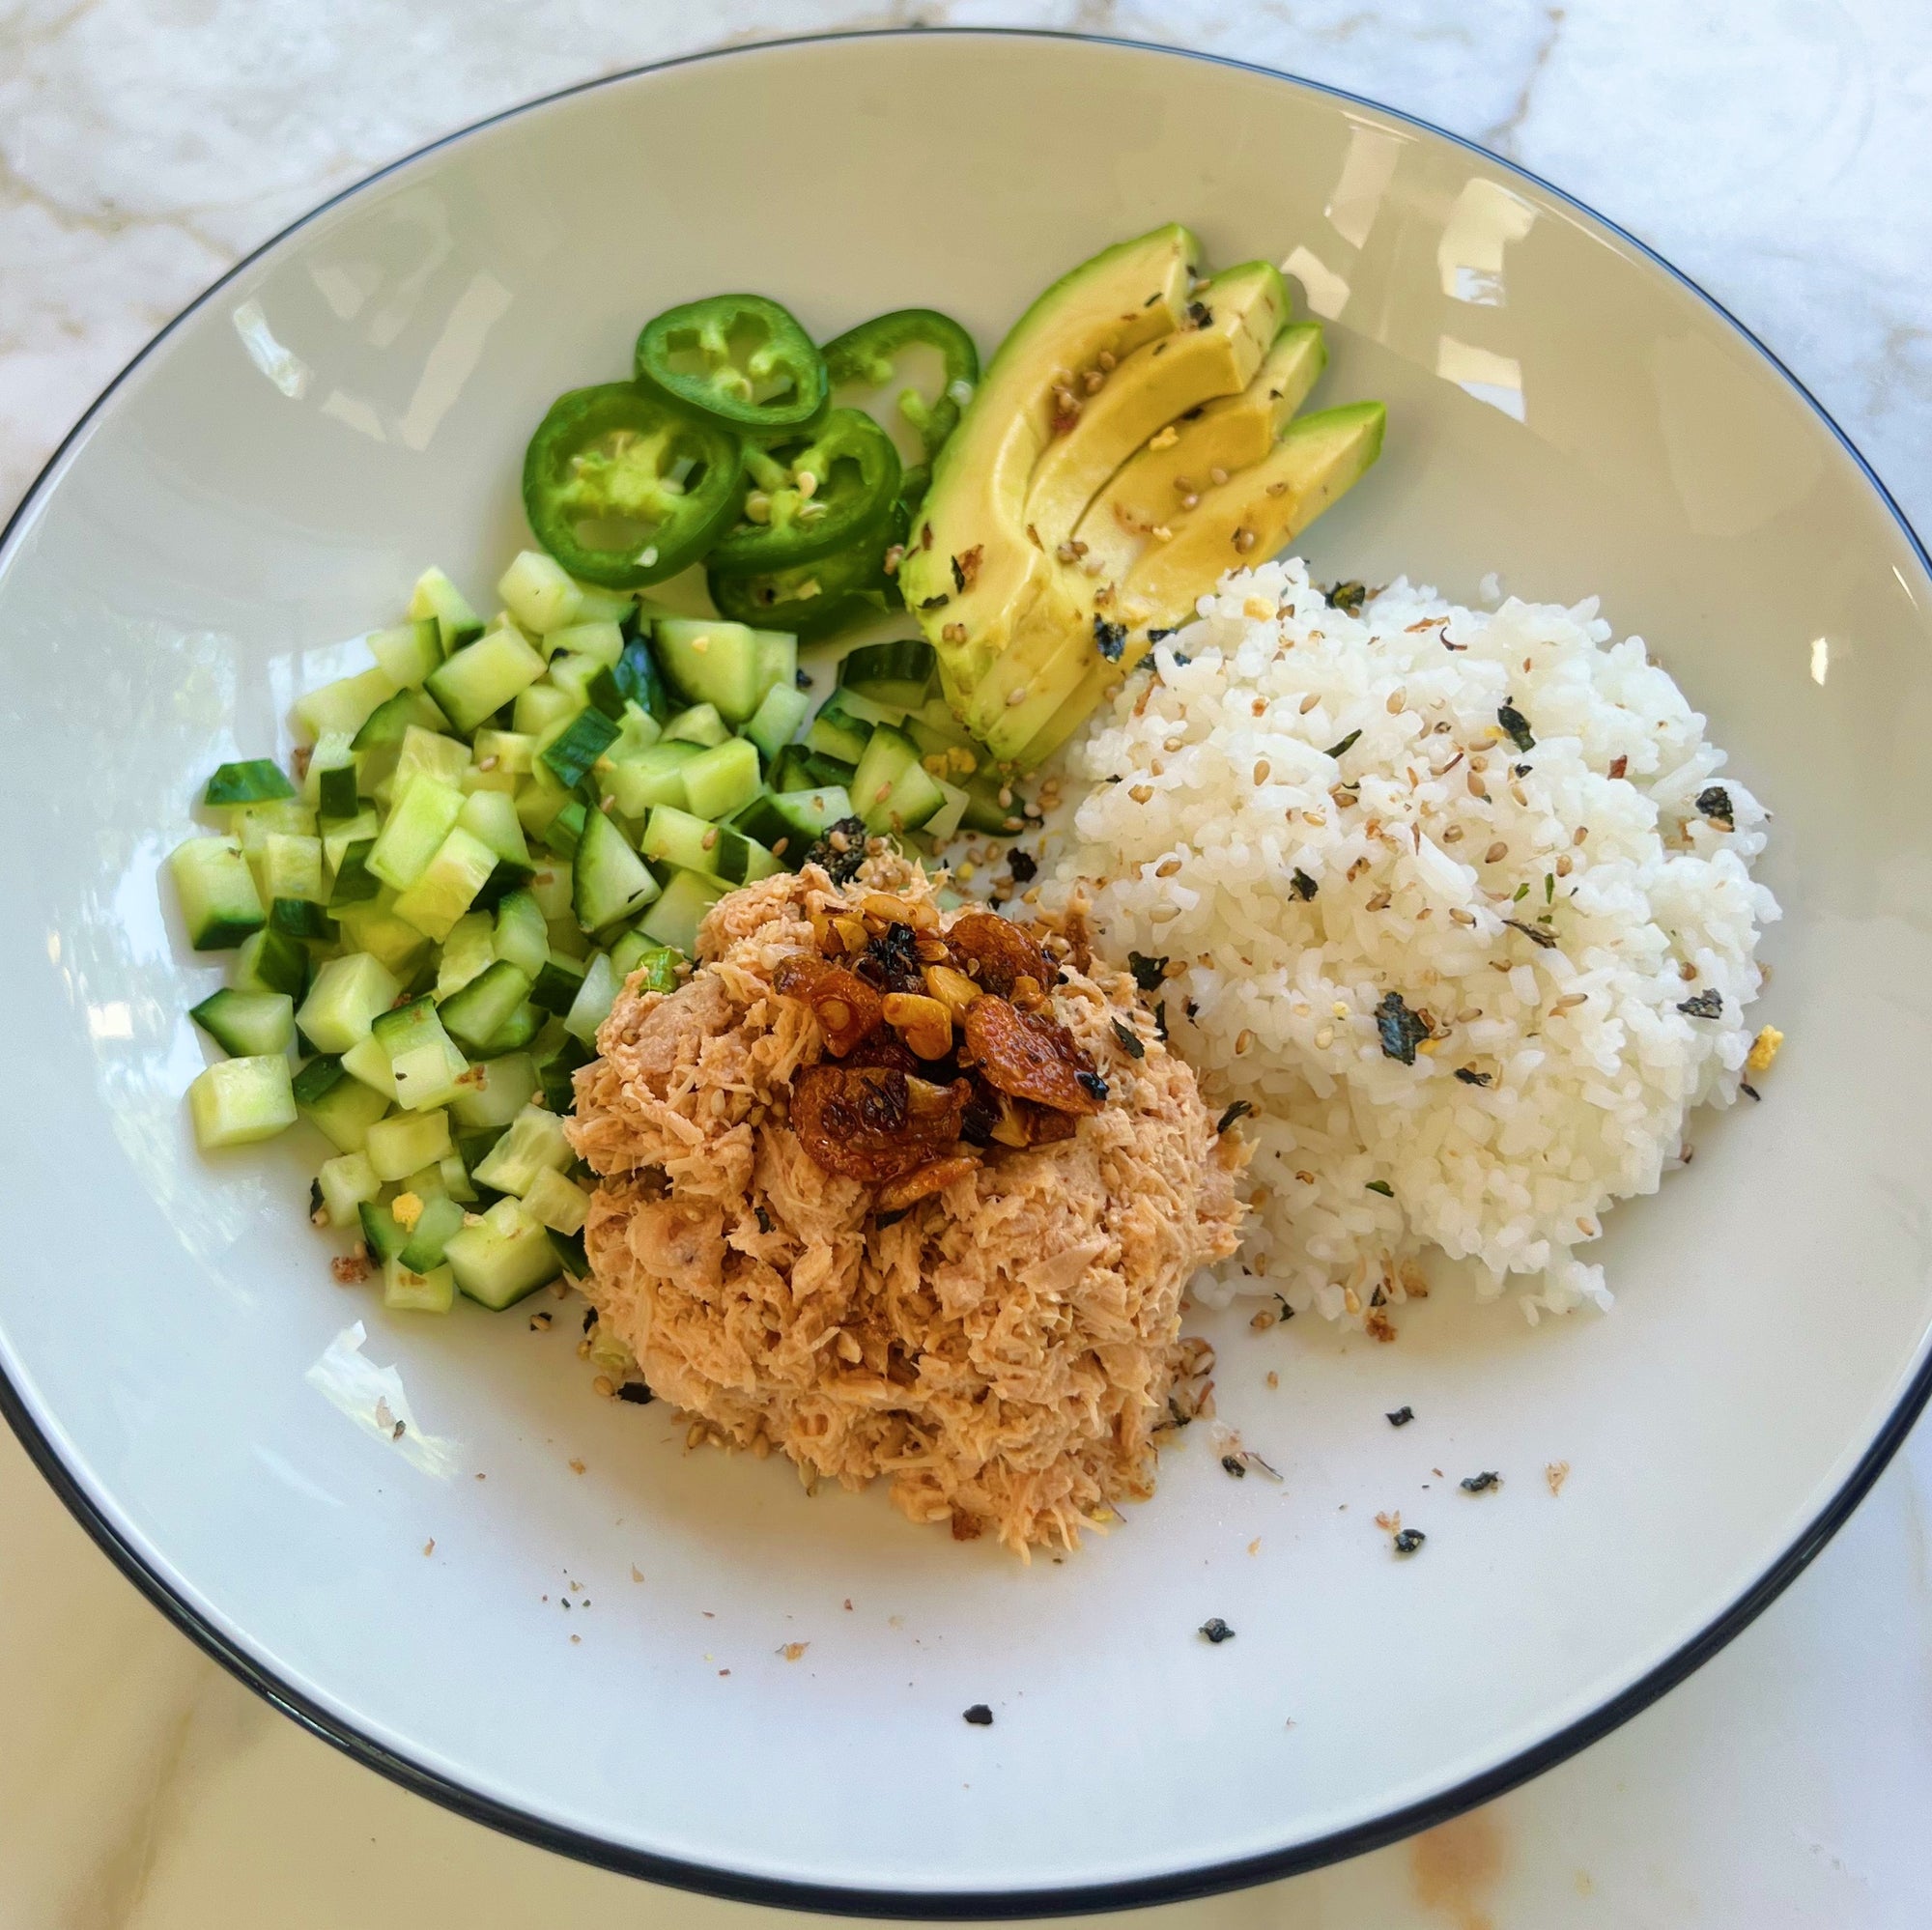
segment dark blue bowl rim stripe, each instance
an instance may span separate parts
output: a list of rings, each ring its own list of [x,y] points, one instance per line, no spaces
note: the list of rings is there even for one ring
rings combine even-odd
[[[1927,1357],[1837,1492],[1758,1580],[1702,1632],[1621,1692],[1543,1741],[1435,1796],[1342,1831],[1262,1855],[1131,1880],[1035,1889],[899,1890],[781,1880],[657,1855],[571,1829],[480,1794],[373,1740],[284,1683],[205,1618],[147,1566],[68,1468],[2,1371],[0,1409],[39,1471],[106,1556],[144,1596],[211,1658],[307,1731],[418,1796],[543,1849],[666,1886],[773,1908],[851,1916],[970,1921],[1111,1912],[1203,1897],[1291,1876],[1369,1852],[1487,1802],[1566,1760],[1641,1712],[1728,1644],[1789,1586],[1851,1516],[1904,1441],[1932,1394],[1932,1357]],[[1932,559],[1895,499],[1849,437],[1783,361],[1726,307],[1640,239],[1530,170],[1443,128],[1345,89],[1236,59],[1141,41],[1047,29],[915,27],[801,35],[686,54],[584,81],[491,115],[415,149],[329,197],[244,256],[159,330],[100,393],[54,451],[0,533],[0,568],[63,461],[126,381],[184,323],[242,273],[326,213],[390,175],[477,132],[579,94],[676,68],[798,46],[856,40],[943,37],[1086,43],[1235,69],[1358,106],[1437,137],[1531,184],[1621,241],[1697,298],[1773,368],[1829,430],[1889,512],[1928,576]]]

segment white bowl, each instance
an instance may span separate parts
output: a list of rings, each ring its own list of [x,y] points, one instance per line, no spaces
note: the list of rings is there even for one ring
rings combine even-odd
[[[1641,246],[1502,161],[1384,110],[1262,71],[1139,47],[1043,37],[911,33],[742,49],[596,84],[456,135],[326,206],[224,279],[119,380],[50,466],[0,549],[0,630],[10,645],[1,977],[19,1087],[0,1128],[0,1176],[22,1252],[0,1279],[0,1398],[32,1453],[100,1544],[189,1633],[302,1722],[412,1787],[549,1846],[664,1880],[774,1901],[942,1916],[1095,1908],[1236,1885],[1356,1851],[1497,1792],[1619,1722],[1732,1635],[1812,1554],[1870,1483],[1927,1394],[1932,806],[1920,722],[1932,715],[1927,559],[1858,456],[1762,347]],[[1543,1323],[1438,1294],[1386,1346],[1315,1330],[1221,1328],[1220,1408],[1286,1478],[1231,1480],[1200,1440],[1166,1458],[1158,1496],[1103,1544],[1033,1566],[904,1524],[879,1495],[805,1494],[786,1464],[683,1451],[668,1412],[595,1401],[568,1328],[538,1336],[523,1313],[408,1319],[335,1284],[303,1209],[315,1145],[199,1158],[180,1100],[204,1053],[185,1010],[219,975],[187,952],[156,869],[215,761],[287,747],[286,710],[436,560],[479,593],[523,534],[516,485],[522,443],[554,391],[623,373],[642,318],[720,286],[769,289],[822,335],[909,301],[952,310],[989,345],[1038,286],[1101,244],[1173,216],[1198,224],[1214,260],[1286,259],[1331,327],[1326,397],[1389,402],[1382,465],[1309,538],[1317,571],[1378,581],[1403,569],[1469,599],[1487,571],[1539,598],[1602,593],[1614,626],[1649,638],[1778,819],[1764,874],[1786,905],[1765,1013],[1792,1035],[1761,1103],[1696,1126],[1696,1167],[1611,1217],[1612,1313]],[[1372,1518],[1394,1508],[1430,1540],[1404,1562]],[[1473,1499],[1455,1481],[1487,1467],[1506,1485]]]

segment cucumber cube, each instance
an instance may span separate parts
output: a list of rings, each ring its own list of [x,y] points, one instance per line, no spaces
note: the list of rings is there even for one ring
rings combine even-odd
[[[189,1016],[231,1056],[245,1057],[285,1053],[295,1037],[294,1004],[287,994],[276,992],[244,992],[225,987],[191,1008]]]
[[[493,941],[493,922],[488,913],[472,912],[459,920],[444,941],[439,964],[434,996],[440,1005],[484,971],[497,958]]]
[[[524,1107],[488,1155],[471,1170],[474,1180],[505,1194],[524,1195],[541,1171],[563,1171],[575,1157],[566,1138],[562,1120],[554,1113],[531,1105]]]
[[[581,613],[583,596],[573,580],[553,558],[539,551],[524,551],[517,556],[497,584],[497,593],[517,622],[536,636],[545,636],[572,625]]]
[[[547,678],[526,688],[518,696],[513,720],[516,733],[528,736],[540,743],[549,739],[585,705],[582,695],[563,690]]]
[[[678,713],[665,724],[664,740],[688,742],[702,748],[710,748],[723,743],[731,734],[730,727],[716,705],[703,701]]]
[[[401,687],[418,687],[441,662],[444,654],[440,626],[433,617],[372,633],[367,639],[371,651],[384,670]]]
[[[349,1150],[324,1162],[316,1179],[330,1226],[359,1226],[359,1206],[377,1200],[382,1185],[364,1152]]]
[[[811,698],[808,693],[789,683],[774,685],[766,694],[757,711],[744,728],[744,734],[768,760],[774,760],[784,746],[792,741],[811,709]]]
[[[523,1197],[526,1210],[546,1227],[568,1235],[578,1234],[586,1220],[590,1197],[584,1189],[555,1171],[545,1169],[537,1174]]]
[[[270,1138],[294,1124],[298,1117],[287,1058],[279,1054],[229,1059],[208,1066],[188,1088],[189,1108],[197,1143],[205,1150],[250,1144]]]
[[[538,1084],[534,1062],[527,1053],[518,1052],[486,1061],[472,1067],[470,1076],[451,1102],[450,1111],[456,1124],[467,1132],[507,1127],[533,1098]]]
[[[455,1275],[449,1264],[440,1265],[425,1273],[417,1273],[404,1264],[401,1255],[384,1261],[384,1306],[390,1310],[448,1314],[453,1308],[456,1292]]]
[[[753,714],[763,694],[759,681],[757,636],[748,626],[722,619],[664,618],[655,625],[654,639],[659,657],[671,683],[694,704],[712,704],[730,723],[744,723]]]
[[[411,1114],[400,1114],[377,1121],[368,1130],[364,1151],[379,1179],[393,1182],[440,1158],[452,1149],[448,1112],[439,1109]]]
[[[381,1043],[372,1035],[342,1055],[339,1064],[351,1077],[384,1101],[384,1110],[396,1101],[397,1092],[387,1054]]]
[[[531,990],[531,979],[517,967],[503,960],[494,960],[481,973],[438,1007],[444,1028],[458,1043],[473,1052],[483,1052],[523,1005]]]
[[[426,688],[458,732],[472,732],[543,674],[544,660],[514,628],[490,631],[447,659],[427,679]]]
[[[593,1042],[598,1029],[612,1008],[619,989],[619,983],[608,955],[600,951],[592,958],[563,1021],[565,1031],[587,1045]]]
[[[461,791],[424,773],[412,779],[407,788],[398,794],[395,806],[367,860],[369,870],[400,892],[417,882],[456,825],[464,801]]]
[[[352,905],[335,913],[344,946],[372,954],[401,980],[412,978],[429,942],[421,932],[393,914],[393,895],[387,893],[372,904]]]
[[[324,844],[319,837],[272,832],[251,857],[251,867],[256,877],[258,890],[265,902],[285,899],[327,904],[329,894],[324,885]]]
[[[504,1309],[555,1278],[562,1269],[547,1230],[513,1198],[505,1198],[494,1205],[477,1225],[466,1226],[450,1237],[444,1252],[458,1287],[465,1295],[494,1310]]]
[[[293,999],[302,995],[309,981],[310,965],[306,949],[298,941],[267,925],[244,940],[238,951],[232,970],[232,988],[241,993],[283,992]]]
[[[757,748],[746,738],[734,738],[701,752],[681,770],[691,813],[715,822],[724,818],[757,795],[760,785],[760,768]]]
[[[368,1129],[387,1112],[394,1093],[375,1090],[351,1073],[345,1062],[320,1058],[304,1066],[292,1083],[299,1114],[324,1134],[339,1153],[360,1152],[365,1148]]]
[[[658,899],[638,922],[637,931],[656,944],[670,948],[689,957],[696,954],[697,930],[703,918],[728,888],[716,880],[694,871],[682,869],[674,873]]]
[[[586,656],[605,667],[614,667],[622,657],[625,639],[619,622],[608,619],[584,620],[580,609],[579,620],[566,627],[546,634],[545,649],[554,657],[564,654]]]
[[[610,817],[601,811],[588,811],[573,861],[573,914],[585,932],[595,932],[630,917],[656,898],[660,889],[656,878]]]
[[[320,1052],[341,1055],[369,1036],[376,1017],[389,1010],[403,990],[400,981],[379,958],[360,951],[322,964],[295,1019],[303,1034]]]
[[[683,741],[664,741],[643,750],[628,760],[612,762],[598,774],[603,790],[612,798],[619,812],[628,818],[642,818],[658,804],[684,809],[690,806],[682,770],[703,752],[701,747]]]
[[[544,914],[530,890],[516,890],[505,894],[496,908],[492,944],[495,956],[515,965],[533,981],[541,975],[548,956],[548,942]]]
[[[472,760],[469,747],[455,738],[412,723],[404,733],[392,780],[392,796],[401,796],[413,777],[425,773],[460,791],[465,774]]]
[[[408,1111],[418,1112],[447,1104],[461,1089],[459,1082],[469,1071],[468,1064],[442,1027],[433,1000],[425,997],[380,1016],[372,1029],[372,1040],[385,1055],[399,1103]]]
[[[498,859],[519,865],[529,864],[529,851],[512,796],[503,789],[475,790],[467,797],[457,824],[488,846]]]
[[[213,809],[292,798],[296,795],[295,788],[281,769],[270,759],[253,759],[220,765],[209,781],[202,803]]]
[[[436,941],[443,939],[487,884],[497,865],[497,854],[478,837],[459,826],[450,829],[426,867],[395,900],[395,915]],[[371,868],[381,852],[381,842],[372,856]]]
[[[432,616],[438,623],[441,654],[447,656],[474,639],[482,630],[481,619],[441,569],[433,567],[424,572],[413,587],[406,614],[413,621]]]
[[[229,837],[198,837],[185,841],[170,855],[169,866],[182,904],[191,946],[196,950],[231,950],[268,922],[266,909],[240,843]]]
[[[410,1240],[398,1257],[403,1266],[420,1275],[442,1265],[447,1239],[464,1225],[464,1213],[461,1205],[440,1189],[430,1194],[420,1190],[421,1182],[412,1182],[408,1189],[420,1200],[420,1209],[410,1233]],[[437,1189],[441,1188],[441,1174],[432,1167]]]

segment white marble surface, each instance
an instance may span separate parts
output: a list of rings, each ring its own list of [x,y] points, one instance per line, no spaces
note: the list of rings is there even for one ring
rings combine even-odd
[[[231,261],[311,204],[424,139],[537,92],[712,42],[909,20],[1077,26],[1247,56],[1366,93],[1490,143],[1569,188],[1664,251],[1771,342],[1854,437],[1921,528],[1932,528],[1932,14],[1889,0],[1712,0],[1692,9],[1647,0],[1174,0],[1168,5],[848,5],[845,0],[729,0],[702,9],[629,0],[0,0],[0,513],[10,506],[75,415],[147,336]],[[1932,1916],[1932,1846],[1921,1821],[1932,1784],[1932,1433],[1923,1430],[1817,1565],[1733,1647],[1650,1713],[1567,1766],[1434,1835],[1302,1879],[1147,1917],[1179,1930],[1320,1926],[1641,1926],[1904,1930]],[[434,1930],[597,1912],[646,1924],[743,1930],[780,1916],[667,1893],[561,1861],[452,1818],[335,1756],[204,1662],[98,1556],[10,1441],[0,1442],[0,1930],[342,1925],[374,1917]]]

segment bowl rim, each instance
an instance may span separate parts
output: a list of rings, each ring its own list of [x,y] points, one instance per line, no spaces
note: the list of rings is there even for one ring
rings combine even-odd
[[[515,1838],[594,1866],[677,1888],[777,1909],[856,1916],[972,1921],[1104,1913],[1197,1899],[1293,1876],[1378,1849],[1488,1802],[1571,1757],[1642,1712],[1732,1641],[1793,1582],[1849,1518],[1909,1434],[1932,1394],[1932,1353],[1928,1353],[1837,1490],[1752,1584],[1691,1638],[1618,1693],[1539,1742],[1431,1797],[1281,1850],[1146,1877],[1034,1888],[920,1891],[780,1879],[639,1850],[490,1798],[380,1743],[283,1681],[208,1620],[153,1570],[79,1481],[0,1365],[0,1412],[42,1476],[108,1560],[171,1623],[215,1662],[307,1732],[412,1793]],[[1932,575],[1932,556],[1890,492],[1851,438],[1786,363],[1721,301],[1630,230],[1520,163],[1424,118],[1342,87],[1256,62],[1151,41],[1052,28],[914,25],[877,29],[854,28],[755,40],[671,56],[570,84],[466,124],[383,164],[309,209],[243,255],[159,328],[108,383],[61,440],[0,529],[0,570],[73,448],[131,375],[180,327],[248,269],[319,217],[394,173],[486,129],[582,94],[669,70],[791,47],[858,41],[936,37],[1083,43],[1229,68],[1369,110],[1440,139],[1538,188],[1620,241],[1700,301],[1774,370],[1831,434],[1890,516],[1922,568]]]

